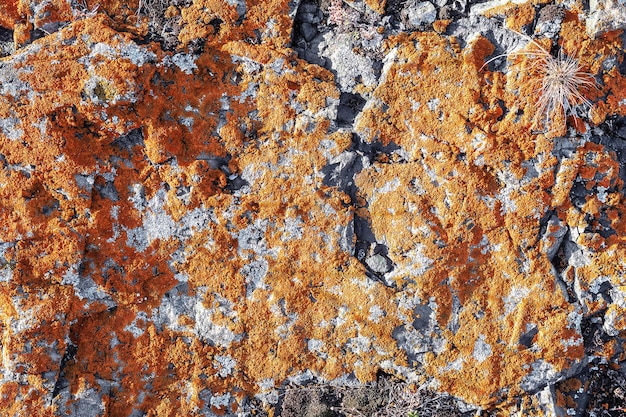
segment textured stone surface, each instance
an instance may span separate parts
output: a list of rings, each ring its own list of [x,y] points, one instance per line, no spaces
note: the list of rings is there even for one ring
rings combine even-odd
[[[626,29],[626,3],[622,0],[605,0],[601,1],[595,0],[589,0],[590,12],[586,22],[588,34],[592,37],[600,36],[608,31],[621,30]]]
[[[0,300],[2,359],[0,409],[7,415],[249,415],[253,403],[267,410],[276,406],[286,384],[332,381],[335,385],[356,385],[374,381],[381,370],[463,400],[463,409],[578,414],[595,404],[593,396],[581,398],[579,388],[621,383],[626,329],[626,298],[623,136],[626,120],[626,88],[621,35],[615,32],[589,40],[582,3],[564,2],[560,22],[544,30],[598,80],[598,87],[584,93],[595,105],[543,132],[535,132],[536,80],[529,79],[530,57],[521,56],[483,68],[486,59],[520,39],[493,21],[452,2],[428,2],[457,8],[458,22],[434,21],[432,30],[404,31],[400,3],[371,1],[334,5],[353,8],[351,24],[328,24],[328,6],[279,0],[259,2],[199,0],[172,4],[156,22],[136,13],[141,4],[113,1],[84,4],[60,1],[5,2],[0,8],[0,25],[13,33],[14,51],[0,60]],[[534,19],[534,9],[522,1],[485,14],[501,16],[515,31]],[[593,372],[600,365],[615,372],[608,383]],[[303,400],[294,394],[288,411],[296,416]]]

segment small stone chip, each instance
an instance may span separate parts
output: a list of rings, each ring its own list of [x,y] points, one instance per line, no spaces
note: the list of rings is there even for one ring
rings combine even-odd
[[[409,27],[417,29],[426,25],[432,24],[436,19],[437,11],[434,5],[430,1],[418,2],[413,1],[408,3],[405,9],[407,23]]]
[[[389,266],[386,258],[380,254],[376,254],[366,259],[366,263],[374,272],[383,274],[389,271]]]

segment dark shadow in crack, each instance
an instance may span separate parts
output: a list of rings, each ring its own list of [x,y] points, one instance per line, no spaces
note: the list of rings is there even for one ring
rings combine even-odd
[[[67,379],[65,370],[68,362],[73,361],[75,357],[78,350],[77,346],[70,342],[67,346],[64,355],[61,360],[57,380],[54,387],[52,395],[52,399],[58,396],[61,391],[69,387],[69,382]]]

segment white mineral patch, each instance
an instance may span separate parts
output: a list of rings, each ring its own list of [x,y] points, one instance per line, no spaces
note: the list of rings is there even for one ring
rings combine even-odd
[[[147,63],[155,60],[156,56],[154,53],[132,42],[128,42],[126,43],[122,43],[117,47],[113,47],[105,43],[98,43],[93,46],[89,57],[92,58],[99,56],[103,56],[106,58],[113,60],[123,58],[127,59],[135,65],[140,67]]]
[[[508,296],[503,297],[504,304],[505,310],[505,316],[509,314],[516,309],[516,308],[522,300],[528,297],[531,291],[529,288],[523,287],[513,287],[510,292]]]
[[[307,346],[309,350],[309,351],[314,352],[319,351],[324,347],[324,343],[322,340],[316,339],[311,339],[307,342]]]
[[[129,199],[138,211],[142,211],[144,215],[142,226],[131,229],[126,229],[127,237],[127,245],[134,247],[139,251],[143,251],[156,239],[166,240],[174,236],[180,239],[185,239],[203,230],[212,222],[217,221],[211,209],[207,209],[203,207],[197,208],[189,212],[177,223],[173,219],[164,209],[167,203],[167,195],[165,189],[159,189],[153,198],[147,201],[146,200],[141,186],[137,185],[132,189],[133,193]]]
[[[165,190],[161,188],[157,192],[153,198],[148,201],[147,213],[144,218],[143,226],[147,232],[148,241],[151,242],[157,239],[165,240],[174,235],[176,231],[176,225],[173,219],[165,212],[164,207],[167,203],[167,195]]]
[[[215,363],[214,368],[218,370],[218,375],[223,378],[229,375],[232,375],[237,363],[235,359],[228,355],[216,355],[214,358]]]
[[[204,341],[228,349],[233,342],[241,340],[242,336],[235,333],[226,326],[214,323],[213,319],[214,313],[213,309],[207,309],[200,301],[194,305],[195,315],[195,320],[194,333]]]
[[[164,189],[159,189],[153,198],[147,202],[142,226],[135,228],[126,230],[127,234],[127,245],[135,248],[142,253],[154,240],[158,239],[165,240],[176,234],[176,224],[172,218],[165,212],[164,207],[166,205],[167,195]],[[136,208],[142,206],[141,195],[141,191],[137,191],[134,197],[129,197]]]
[[[482,333],[475,342],[473,351],[472,355],[476,361],[480,363],[487,359],[492,353],[492,349],[490,345],[485,342],[486,338]]]
[[[370,307],[369,314],[369,320],[375,323],[379,323],[381,319],[385,317],[386,313],[384,310],[377,305],[373,305],[375,306]]]
[[[147,321],[147,315],[144,311],[139,311],[136,315],[134,320],[128,325],[123,329],[131,333],[132,333],[135,338],[139,337],[139,336],[143,335],[144,331]]]
[[[428,107],[430,111],[434,112],[438,109],[440,104],[440,100],[437,98],[431,98],[427,103],[427,107]]]
[[[265,234],[269,222],[266,220],[256,220],[254,223],[239,231],[236,235],[238,242],[238,251],[240,256],[245,256],[245,250],[250,250],[262,255],[267,252],[266,247]]]
[[[20,74],[21,71],[27,72],[29,71],[19,70],[9,63],[0,62],[0,94],[4,97],[12,97],[17,98],[24,93],[32,91],[31,87],[21,79]],[[27,49],[31,52],[30,50],[32,46]]]
[[[593,39],[608,31],[618,30],[626,28],[626,2],[623,0],[589,0],[589,16],[586,21],[587,32]]]
[[[147,201],[146,203],[145,191],[142,185],[138,183],[136,183],[129,187],[130,195],[128,199],[134,206],[135,210],[140,211],[144,211]],[[93,185],[93,180],[91,182]]]
[[[26,330],[33,328],[39,324],[37,317],[38,313],[41,308],[40,306],[34,306],[29,309],[21,309],[22,301],[19,297],[12,296],[13,306],[18,314],[18,318],[11,318],[10,322],[10,326],[11,330],[14,334],[18,334]]]
[[[400,181],[397,177],[387,182],[380,187],[375,189],[372,195],[377,194],[385,194],[397,190],[400,185]]]
[[[163,60],[164,64],[168,65],[170,60],[174,64],[182,71],[186,74],[191,75],[194,69],[197,69],[197,65],[195,64],[196,56],[191,54],[178,53],[174,55],[168,59],[167,58]]]
[[[552,365],[542,360],[539,360],[531,364],[532,369],[530,373],[523,378],[520,385],[522,389],[528,392],[535,390],[537,386],[544,384],[555,379],[557,375],[557,373]]]
[[[258,382],[258,384],[259,388],[263,391],[272,390],[275,386],[275,382],[273,378],[267,378]]]
[[[374,254],[376,255],[371,256],[366,259],[366,264],[375,272],[383,274],[389,270],[386,258],[379,254]]]
[[[564,347],[571,347],[582,346],[584,342],[583,338],[581,337],[573,337],[571,338],[562,340],[561,342]]]
[[[422,275],[432,267],[434,263],[434,261],[423,254],[423,252],[426,247],[423,244],[417,243],[411,249],[404,254],[402,261],[394,260],[397,264],[397,268],[389,273],[387,277],[390,281],[393,278],[401,278],[413,276],[418,276]]]
[[[302,386],[303,385],[314,380],[315,380],[315,376],[311,370],[307,369],[306,371],[300,372],[293,376],[287,378],[289,382],[298,385]]]
[[[270,304],[270,311],[276,316],[280,318],[280,322],[286,319],[286,321],[276,327],[275,332],[277,336],[283,339],[287,338],[291,332],[291,330],[296,321],[298,316],[297,313],[292,312],[288,312],[285,301],[281,299],[278,304]]]
[[[285,219],[283,234],[281,238],[282,241],[297,240],[302,239],[303,235],[304,222],[299,214],[296,218],[291,217]]]
[[[487,141],[486,142],[487,136],[483,133],[478,133],[472,138],[471,143],[472,148],[477,152],[482,152],[485,148]]]
[[[7,283],[11,281],[13,277],[13,271],[10,265],[3,266],[5,267],[0,268],[0,282],[5,283]]]
[[[212,396],[210,402],[211,405],[217,408],[227,408],[231,401],[231,395],[228,393],[225,394],[221,395]]]
[[[75,294],[82,300],[83,299],[90,301],[101,301],[110,306],[116,305],[115,303],[108,294],[104,291],[94,282],[92,278],[78,273],[79,265],[75,264],[70,267],[65,273],[62,278],[61,284],[73,286]]]
[[[587,250],[583,249],[581,250],[577,250],[572,252],[568,261],[570,265],[576,268],[580,268],[591,264],[591,254]],[[572,235],[573,240],[574,236],[575,227],[571,229]]]
[[[356,336],[358,337],[348,339],[347,346],[350,351],[356,354],[361,354],[369,352],[371,349],[371,341],[369,338],[362,336]]]
[[[413,28],[419,28],[425,25],[432,24],[436,19],[437,14],[437,10],[431,2],[425,1],[423,2],[416,2],[410,5],[409,10],[407,10],[406,16],[408,21],[408,25]]]
[[[478,4],[471,6],[470,11],[470,16],[482,15],[487,13],[496,8],[510,4],[523,4],[528,2],[531,0],[492,0],[484,3]]]
[[[618,315],[618,312],[614,309],[609,309],[604,315],[604,319],[603,328],[607,335],[614,337],[618,336],[620,332],[622,326],[618,325],[617,321],[618,318],[621,319],[623,318],[623,314]]]
[[[25,131],[19,127],[21,123],[20,119],[12,117],[7,118],[0,118],[0,130],[4,136],[11,140],[17,140],[23,137]]]
[[[463,358],[460,357],[458,358],[452,362],[451,362],[445,367],[445,371],[460,371],[462,368],[464,363]]]
[[[192,131],[192,129],[195,119],[194,117],[179,117],[179,123],[187,127],[190,132]]]
[[[245,277],[246,289],[246,297],[251,298],[255,289],[269,289],[269,287],[265,284],[264,279],[267,274],[269,269],[268,262],[263,258],[259,258],[243,266],[239,271],[241,275]]]
[[[504,215],[517,211],[517,208],[514,196],[519,190],[521,186],[520,180],[517,179],[511,172],[505,171],[501,171],[496,174],[502,185],[499,192],[496,197],[497,200],[501,202],[502,206],[501,210],[501,214]]]
[[[337,316],[334,318],[330,320],[331,324],[335,326],[335,327],[339,327],[344,324],[345,324],[347,320],[346,319],[345,317],[348,310],[346,306],[341,306],[337,309],[338,311]]]
[[[330,60],[332,69],[336,71],[337,75],[337,80],[343,91],[352,91],[360,82],[366,86],[374,86],[378,83],[374,72],[371,60],[365,56],[354,52],[354,40],[352,34],[341,34],[337,35],[330,32],[324,36],[324,40],[320,45],[320,54]]]

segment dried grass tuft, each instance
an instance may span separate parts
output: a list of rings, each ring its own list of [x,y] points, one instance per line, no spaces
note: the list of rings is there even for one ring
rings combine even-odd
[[[360,410],[354,408],[340,407],[333,408],[347,417],[411,417],[415,416],[424,417],[460,417],[463,413],[460,412],[456,403],[453,398],[448,395],[433,392],[423,387],[417,387],[412,384],[390,378],[383,378],[378,381],[377,387],[384,400],[382,406],[373,414],[367,415]]]
[[[533,59],[530,75],[537,85],[534,91],[537,95],[537,112],[534,119],[534,127],[542,127],[546,129],[553,129],[555,120],[565,123],[568,115],[577,116],[575,111],[576,107],[586,107],[591,109],[593,105],[585,96],[583,92],[597,86],[593,74],[584,71],[578,60],[560,51],[556,57],[551,54],[540,44],[535,40],[526,35],[512,31],[529,42],[531,49],[526,51],[511,51],[492,58],[485,63],[481,69],[498,58],[504,57],[508,58],[522,56]]]

